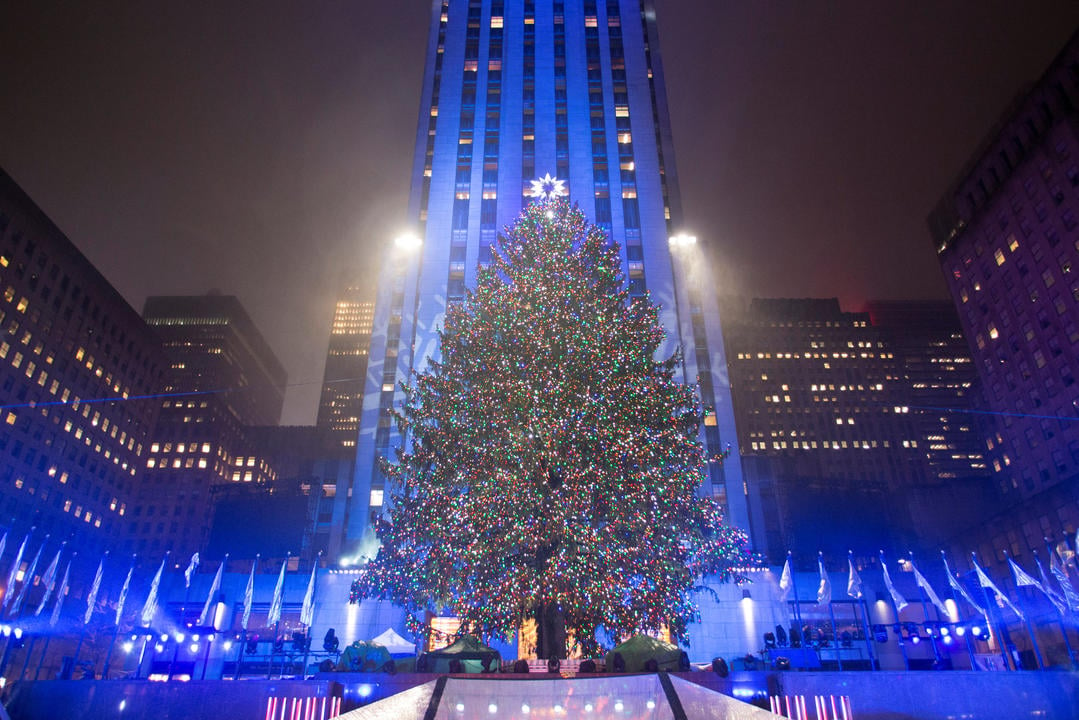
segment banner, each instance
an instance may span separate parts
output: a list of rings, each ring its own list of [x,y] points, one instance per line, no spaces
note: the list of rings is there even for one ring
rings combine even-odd
[[[320,552],[314,562],[302,606],[300,618],[300,622],[309,628],[313,625],[314,610],[314,596],[316,576],[316,572],[319,564]]]
[[[848,561],[849,565],[849,571],[847,591],[848,596],[857,599],[862,598],[864,594],[862,588],[863,584],[854,566],[852,553],[849,553]]]
[[[163,572],[168,559],[169,553],[166,553],[152,582],[151,587],[140,616],[141,623],[144,627],[148,627],[152,622],[157,610],[159,588]]]
[[[886,588],[891,596],[897,613],[907,606],[907,602],[894,586],[890,577],[887,565],[884,560],[883,551],[880,554],[883,578]]]
[[[223,573],[228,561],[228,555],[226,554],[220,565],[209,590],[205,604],[199,618],[198,623],[199,627],[206,627],[208,623],[213,620],[211,613],[217,593],[219,592]]]
[[[71,559],[66,567],[58,590],[56,594],[56,601],[49,622],[50,627],[56,627],[60,617],[63,601],[68,588],[70,570],[73,559]]]
[[[84,625],[89,623],[95,606],[97,596],[99,592],[103,575],[103,567],[105,559],[108,555],[107,551],[99,563],[91,588],[87,597],[87,607],[84,618]]]
[[[267,626],[271,626],[280,621],[283,604],[283,592],[284,580],[288,564],[289,555],[287,555],[279,574],[272,599],[267,620]]]

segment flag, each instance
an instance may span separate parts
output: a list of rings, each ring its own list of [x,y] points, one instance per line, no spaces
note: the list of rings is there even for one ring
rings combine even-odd
[[[140,616],[142,626],[149,626],[152,622],[157,610],[158,602],[158,595],[161,578],[168,558],[169,553],[166,553],[153,580],[146,600]]]
[[[212,620],[211,613],[215,599],[220,588],[223,572],[228,560],[228,555],[226,554],[220,565],[212,583],[198,621],[198,626],[205,627]]]
[[[969,604],[984,615],[986,614],[986,610],[976,603],[964,587],[958,581],[950,569],[943,551],[941,553],[950,587],[956,592],[960,594]]]
[[[999,589],[987,575],[977,562],[972,554],[972,560],[980,586],[991,590],[1021,619],[1026,619],[1023,614]]]
[[[195,552],[192,556],[188,566],[184,573],[185,579],[185,588],[190,588],[191,580],[192,577],[200,563],[199,553]]]
[[[8,576],[5,588],[5,594],[2,607],[6,608],[9,603],[12,599],[13,592],[18,572],[21,566],[22,559],[29,536],[29,533],[24,539],[18,550],[14,561]]]
[[[29,588],[32,584],[36,569],[38,563],[45,543],[42,543],[34,557],[24,577],[22,586],[11,608],[11,615],[17,616]]]
[[[949,612],[945,604],[936,593],[925,577],[920,572],[911,559],[911,563],[916,583],[925,593],[926,597],[933,603],[943,615],[949,616]]]
[[[84,625],[89,623],[95,606],[97,596],[102,582],[104,561],[108,554],[107,551],[99,563],[91,588],[87,597],[87,607],[84,618]]]
[[[310,628],[313,623],[314,611],[314,595],[316,575],[316,571],[318,567],[318,559],[317,557],[313,565],[306,592],[304,598],[300,616],[300,623]]]
[[[848,559],[849,567],[849,571],[847,593],[851,598],[859,599],[863,597],[862,582],[854,566],[852,553],[850,553]]]
[[[893,585],[887,566],[884,560],[883,551],[880,554],[883,578],[886,588],[891,596],[897,613],[909,604],[906,601]]]
[[[68,588],[69,578],[71,563],[70,559],[66,568],[58,590],[56,594],[56,601],[49,622],[50,627],[55,627],[59,620],[61,612],[63,601]]]
[[[267,619],[267,626],[273,625],[280,620],[283,603],[283,592],[284,580],[288,564],[288,554],[281,568],[272,599]]]
[[[819,605],[827,605],[831,603],[832,597],[832,590],[831,583],[823,564],[823,555],[819,553],[818,562],[820,577],[820,583],[818,588],[817,599]]]
[[[0,557],[2,557],[3,553],[6,548],[7,531],[6,530],[1,538],[0,536]]]
[[[793,587],[793,582],[790,557],[789,554],[783,567],[779,583],[779,588],[780,592],[779,597],[780,602],[786,602]]]
[[[1050,601],[1062,616],[1067,613],[1067,608],[1064,598],[1054,591],[1038,555],[1035,552],[1035,559],[1038,566],[1041,583],[1041,587]]]
[[[252,607],[253,601],[254,580],[255,572],[258,560],[258,555],[253,562],[245,592],[244,603],[244,607],[242,619],[242,629],[246,631]]]
[[[1043,594],[1047,592],[1040,582],[1020,568],[1010,556],[1008,562],[1013,574],[1017,587],[1033,587],[1040,590]]]
[[[130,568],[120,592],[117,603],[115,618],[115,624],[119,627],[125,602],[129,590],[134,568],[134,561]]]
[[[44,587],[44,593],[35,611],[34,615],[39,616],[50,597],[55,586],[56,578],[58,571],[58,564],[61,553],[66,543],[62,543],[42,577],[42,583]]]
[[[1070,611],[1079,611],[1079,594],[1072,585],[1068,577],[1066,572],[1054,554],[1050,561],[1050,572],[1058,582],[1064,595],[1064,599],[1067,607]]]

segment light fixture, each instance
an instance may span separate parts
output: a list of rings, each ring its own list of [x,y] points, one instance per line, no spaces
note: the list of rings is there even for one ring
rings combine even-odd
[[[676,247],[687,247],[695,245],[697,242],[696,236],[681,233],[670,237],[669,240],[669,246],[673,248]]]
[[[422,240],[417,236],[411,233],[405,233],[394,238],[394,244],[399,249],[407,251],[412,251],[418,248],[422,245]]]
[[[744,588],[743,590],[742,588],[742,600],[752,600],[752,598],[751,594],[749,590]]]

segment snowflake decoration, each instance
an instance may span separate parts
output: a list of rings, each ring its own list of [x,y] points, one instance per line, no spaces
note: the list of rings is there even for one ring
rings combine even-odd
[[[565,187],[565,181],[553,177],[548,173],[543,177],[531,181],[531,197],[548,200],[567,195],[567,191]]]

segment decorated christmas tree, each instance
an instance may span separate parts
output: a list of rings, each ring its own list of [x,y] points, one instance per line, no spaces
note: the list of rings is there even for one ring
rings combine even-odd
[[[440,358],[405,384],[406,402],[395,415],[406,444],[384,468],[393,489],[388,516],[377,529],[382,548],[360,577],[362,594],[394,601],[410,610],[416,632],[422,631],[427,609],[460,617],[463,630],[487,636],[511,634],[530,618],[540,621],[540,656],[565,656],[560,627],[587,653],[597,652],[596,631],[602,627],[610,638],[667,628],[680,640],[697,612],[691,592],[705,574],[724,580],[741,579],[731,570],[752,563],[744,533],[724,525],[718,506],[696,494],[707,465],[698,436],[701,411],[693,388],[675,379],[680,356],[656,358],[666,333],[649,298],[628,299],[617,247],[562,197],[533,202],[500,240],[490,267],[480,269],[476,290],[448,311],[440,337]]]

